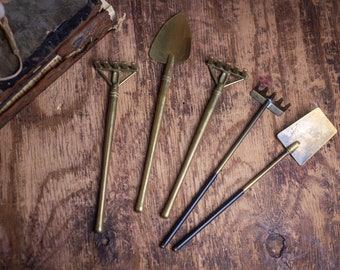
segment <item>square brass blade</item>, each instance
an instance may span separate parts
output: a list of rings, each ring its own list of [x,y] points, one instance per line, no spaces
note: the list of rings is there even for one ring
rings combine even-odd
[[[286,148],[290,145],[296,141],[300,141],[300,146],[291,154],[298,164],[302,165],[308,161],[326,142],[336,134],[337,130],[322,111],[320,108],[317,108],[312,111],[279,133],[278,133],[277,137]]]

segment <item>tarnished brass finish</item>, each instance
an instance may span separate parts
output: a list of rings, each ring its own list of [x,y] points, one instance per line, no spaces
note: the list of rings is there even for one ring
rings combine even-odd
[[[252,119],[247,125],[234,143],[222,159],[213,173],[206,181],[191,202],[182,215],[177,221],[170,231],[161,244],[161,248],[165,248],[185,221],[207,191],[214,182],[222,169],[245,138],[260,117],[266,109],[268,109],[277,115],[281,115],[283,112],[289,108],[290,104],[283,106],[282,105],[283,100],[281,99],[277,101],[274,101],[275,93],[268,95],[268,88],[260,89],[258,84],[251,92],[251,96],[261,103],[262,105]]]
[[[301,145],[298,150],[293,152],[292,156],[296,161],[299,165],[303,165],[332,137],[336,134],[337,130],[322,111],[320,108],[317,108],[312,111],[300,119],[284,130],[280,132],[277,136],[281,143],[286,147],[291,144],[295,141],[299,141]]]
[[[171,18],[168,22],[166,22],[154,40],[149,53],[150,57],[154,60],[166,65],[162,78],[162,82],[158,97],[155,114],[146,157],[143,175],[139,192],[135,208],[136,212],[142,212],[146,196],[147,188],[151,170],[152,163],[157,143],[165,106],[167,95],[172,77],[174,64],[185,61],[189,57],[191,48],[191,34],[189,25],[184,15],[180,13]]]
[[[195,228],[181,240],[173,246],[173,251],[178,251],[182,248],[188,243],[202,230],[214,220],[243,195],[246,191],[268,172],[284,158],[288,155],[294,152],[299,146],[299,142],[295,142],[286,149],[286,150],[271,163],[264,169],[259,173],[245,185],[231,196],[203,221],[200,225]]]
[[[301,166],[318,151],[322,146],[336,134],[337,130],[320,109],[317,108],[306,115],[278,134],[278,138],[287,149],[280,155],[239,190],[223,203],[202,222],[174,246],[173,249],[177,251],[187,244],[191,239],[201,231],[247,191],[260,179],[284,158],[290,154]]]
[[[119,86],[128,80],[132,76],[136,73],[138,69],[137,65],[133,62],[130,66],[126,62],[120,63],[114,62],[110,63],[107,61],[103,62],[95,61],[95,67],[98,72],[110,86],[110,87],[105,128],[105,133],[103,151],[102,163],[101,178],[97,211],[97,216],[95,228],[95,232],[101,233],[103,230],[104,208],[105,204],[106,190],[108,179],[108,173],[109,165],[112,143],[112,138],[114,127],[116,115],[116,111],[119,92]],[[120,81],[120,72],[127,72],[130,74],[124,78],[124,79]],[[109,71],[111,78],[105,75],[105,71]]]
[[[242,188],[245,193],[248,189],[249,189],[261,178],[268,172],[283,159],[290,154],[297,150],[300,145],[300,143],[299,141],[295,141],[295,142],[288,146],[284,152],[268,165],[262,170],[253,178],[245,185]]]
[[[238,82],[245,80],[247,76],[247,70],[240,71],[237,66],[233,65],[229,63],[224,63],[220,61],[216,61],[214,58],[210,57],[207,63],[208,68],[211,75],[214,81],[217,85],[211,96],[209,101],[201,118],[200,122],[192,140],[186,156],[181,168],[174,186],[165,205],[161,214],[161,217],[168,218],[172,207],[176,197],[182,184],[190,165],[192,160],[200,141],[212,115],[223,89]],[[219,76],[215,73],[218,72]]]
[[[280,116],[290,107],[290,102],[284,106],[282,105],[283,101],[283,97],[276,101],[274,98],[276,97],[276,93],[274,92],[268,96],[268,88],[260,89],[260,85],[258,85],[249,93],[253,98],[262,104],[262,105],[255,115],[254,115],[252,119],[245,128],[229,150],[222,159],[219,164],[215,171],[216,174],[219,174],[222,169],[242,142],[248,134],[257,121],[261,116],[264,112],[267,109],[274,113],[275,115]]]

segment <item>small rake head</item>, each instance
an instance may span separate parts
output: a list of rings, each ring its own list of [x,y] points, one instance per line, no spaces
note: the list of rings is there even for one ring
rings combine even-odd
[[[229,76],[235,77],[234,78],[234,82],[240,81],[241,80],[245,80],[247,77],[247,70],[243,68],[242,72],[237,65],[234,65],[228,62],[223,62],[219,60],[217,60],[211,56],[210,56],[207,62],[207,65],[209,69],[210,73],[214,80],[217,85],[218,81],[218,80],[213,70],[214,69],[221,72],[221,73],[225,73]],[[230,85],[229,82],[228,85]]]
[[[269,104],[268,109],[276,115],[279,116],[283,114],[290,106],[290,102],[284,106],[282,105],[283,101],[283,97],[278,100],[273,100],[276,95],[275,91],[273,93],[269,95],[268,92],[269,91],[268,87],[263,88],[265,89],[260,89],[260,85],[257,85],[250,93],[251,96],[256,100],[262,104],[266,103],[269,99],[270,103],[270,106]]]
[[[105,80],[109,85],[117,84],[121,85],[125,82],[138,71],[138,68],[137,64],[133,62],[129,65],[125,62],[123,62],[119,63],[115,61],[111,62],[107,61],[100,61],[96,60],[94,64],[95,68],[98,72]],[[129,76],[124,77],[126,78],[120,82],[119,81],[119,73],[122,72],[130,72]],[[105,70],[117,75],[113,76],[112,76],[114,81],[104,74]]]
[[[137,72],[138,70],[138,66],[133,62],[129,65],[125,62],[123,62],[119,63],[115,61],[111,62],[107,61],[100,61],[96,60],[94,64],[96,69],[98,70],[105,71],[119,71],[126,72],[128,71],[133,72]]]

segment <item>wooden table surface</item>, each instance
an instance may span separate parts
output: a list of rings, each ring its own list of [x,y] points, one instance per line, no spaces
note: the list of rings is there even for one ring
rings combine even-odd
[[[178,253],[158,247],[160,242],[259,107],[259,103],[250,97],[249,92],[260,81],[269,85],[269,89],[293,105],[279,118],[267,110],[223,170],[213,186],[184,224],[171,244],[177,241],[229,196],[258,172],[282,151],[283,147],[276,137],[277,133],[316,107],[320,107],[339,130],[340,36],[340,2],[335,0],[235,1],[210,0],[206,1],[114,1],[113,5],[119,17],[127,16],[118,31],[110,33],[33,102],[0,130],[0,269],[340,269],[339,163],[340,141],[337,133],[314,157],[301,167],[290,157],[285,159],[239,200]],[[141,179],[160,81],[164,66],[150,59],[148,53],[152,41],[164,22],[178,12],[183,12],[189,20],[193,38],[190,58],[182,64],[175,66],[149,185],[145,209],[141,214],[133,211]],[[105,227],[104,234],[93,233],[99,184],[108,86],[92,67],[95,59],[136,62],[140,69],[137,75],[121,86],[109,173]],[[160,213],[172,187],[200,117],[215,86],[205,63],[209,55],[234,63],[250,72],[248,79],[225,89],[205,133],[174,206],[169,219],[160,218]]]

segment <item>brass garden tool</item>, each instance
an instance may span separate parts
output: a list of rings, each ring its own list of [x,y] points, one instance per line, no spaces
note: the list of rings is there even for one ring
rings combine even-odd
[[[114,127],[116,115],[116,111],[119,92],[119,86],[121,85],[137,72],[138,68],[135,63],[128,64],[124,62],[120,63],[114,62],[110,63],[107,61],[103,62],[97,61],[95,63],[95,68],[105,81],[109,84],[110,88],[105,127],[105,136],[104,141],[102,162],[101,179],[98,203],[97,216],[95,228],[95,232],[101,233],[103,230],[103,226],[104,210],[106,189],[108,180],[108,173],[109,165],[112,143],[112,138]],[[120,80],[120,73],[126,72],[129,74],[122,80]],[[107,76],[104,72],[108,72],[111,77]]]
[[[240,71],[237,66],[214,60],[211,56],[207,63],[208,68],[211,75],[214,81],[217,85],[211,96],[209,101],[206,107],[195,134],[192,140],[184,161],[181,168],[174,186],[171,192],[163,210],[161,214],[163,218],[168,218],[172,207],[183,181],[189,168],[191,162],[201,139],[218,101],[223,89],[238,82],[245,80],[247,76],[246,70]],[[220,74],[218,78],[216,72]]]
[[[263,113],[268,109],[273,113],[278,116],[282,115],[289,107],[291,105],[289,104],[282,106],[283,99],[273,100],[277,93],[273,93],[269,96],[267,87],[262,90],[260,89],[260,85],[257,85],[249,94],[262,105],[252,119],[245,128],[241,134],[231,147],[222,160],[211,176],[205,183],[187,208],[182,215],[178,220],[167,236],[163,241],[161,245],[162,248],[165,248],[177,232],[203,196],[214,182],[220,172],[225,165],[252,128]]]
[[[184,61],[189,57],[191,48],[191,34],[188,22],[183,14],[179,13],[166,22],[154,40],[149,53],[151,58],[163,64],[166,64],[162,78],[162,82],[158,97],[149,144],[140,189],[135,208],[136,212],[142,212],[147,190],[148,180],[150,175],[151,167],[158,138],[167,95],[172,77],[174,64],[180,63]]]
[[[277,136],[281,143],[285,146],[286,150],[240,189],[236,192],[226,201],[211,214],[198,226],[194,229],[173,247],[176,252],[185,245],[196,235],[202,230],[248,190],[263,176],[284,158],[290,154],[295,159],[299,165],[303,165],[308,160],[329,140],[337,133],[336,129],[320,109],[318,107],[279,133]]]

